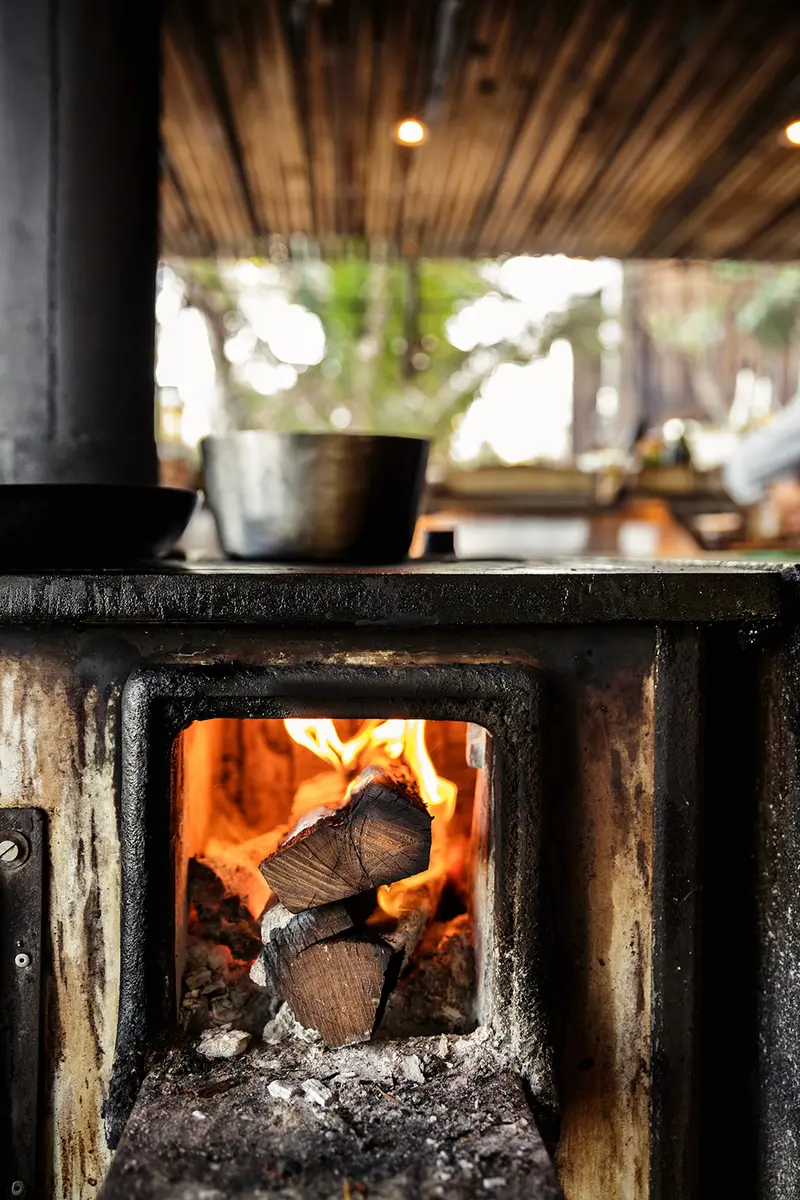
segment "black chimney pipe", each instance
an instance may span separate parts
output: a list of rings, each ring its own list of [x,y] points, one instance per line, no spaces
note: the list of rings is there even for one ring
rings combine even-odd
[[[154,286],[158,243],[159,67],[159,3],[155,0],[0,0],[0,483],[157,483],[157,465],[154,436]]]

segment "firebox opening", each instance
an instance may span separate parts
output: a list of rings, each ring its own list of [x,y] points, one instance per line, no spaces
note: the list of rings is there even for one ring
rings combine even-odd
[[[288,1009],[297,1021],[334,1047],[368,1040],[472,1031],[482,1014],[475,962],[485,939],[481,889],[488,734],[465,722],[388,719],[223,719],[196,720],[176,738],[173,779],[177,926],[177,1000],[180,1025],[187,1035],[209,1038],[226,1026],[259,1039],[268,1022]]]

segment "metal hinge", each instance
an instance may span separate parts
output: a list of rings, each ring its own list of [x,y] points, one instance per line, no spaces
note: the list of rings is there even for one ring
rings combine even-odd
[[[39,1070],[44,844],[44,816],[40,810],[31,808],[0,808],[0,1120],[5,1148],[0,1167],[0,1193],[4,1197],[33,1197],[36,1193],[36,1162]]]

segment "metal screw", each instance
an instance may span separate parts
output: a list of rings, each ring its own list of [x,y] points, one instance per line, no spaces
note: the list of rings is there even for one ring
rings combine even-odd
[[[18,953],[15,957],[15,965],[19,968],[26,968],[31,965],[31,960],[29,954],[22,952],[24,953]]]
[[[12,863],[16,861],[20,854],[20,848],[16,842],[9,839],[5,839],[0,842],[0,862],[5,863]]]
[[[22,865],[28,858],[30,851],[30,846],[26,837],[18,830],[13,829],[0,839],[0,868],[16,867]]]
[[[19,1180],[14,1180],[11,1185],[11,1194],[14,1196],[19,1196],[23,1195],[26,1189],[23,1181]]]

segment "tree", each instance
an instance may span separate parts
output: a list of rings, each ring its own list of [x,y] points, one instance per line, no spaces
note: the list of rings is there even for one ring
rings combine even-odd
[[[345,429],[429,437],[434,441],[434,455],[444,456],[458,419],[470,405],[485,379],[502,362],[526,363],[547,352],[558,337],[569,339],[577,351],[599,358],[598,328],[603,316],[599,294],[577,297],[562,311],[519,325],[520,302],[504,293],[481,262],[395,259],[355,252],[327,264],[309,254],[278,265],[262,259],[240,264],[181,260],[168,264],[182,283],[184,303],[197,309],[205,318],[221,396],[220,428]],[[317,363],[295,363],[289,370],[293,387],[255,388],[253,367],[272,369],[280,365],[268,327],[253,318],[253,304],[267,298],[314,316],[324,329],[324,352]],[[503,330],[504,317],[493,334],[481,332],[475,343],[460,349],[448,336],[449,324],[462,308],[481,300],[515,310],[518,319]],[[246,343],[246,361],[233,349]]]
[[[431,437],[440,451],[445,449],[457,417],[466,410],[489,371],[500,361],[519,356],[518,348],[503,344],[483,353],[459,351],[447,340],[446,325],[459,307],[491,292],[478,263],[384,260],[353,254],[331,263],[302,258],[277,268],[265,261],[252,263],[264,272],[265,285],[319,317],[325,329],[325,355],[319,363],[299,368],[299,378],[294,388],[267,396],[255,389],[228,359],[230,340],[246,329],[254,338],[248,366],[258,361],[275,366],[278,362],[266,339],[256,336],[246,314],[245,291],[231,266],[207,260],[172,260],[169,265],[182,282],[185,304],[200,310],[206,321],[222,399],[221,428],[264,428],[322,430],[340,428]]]

